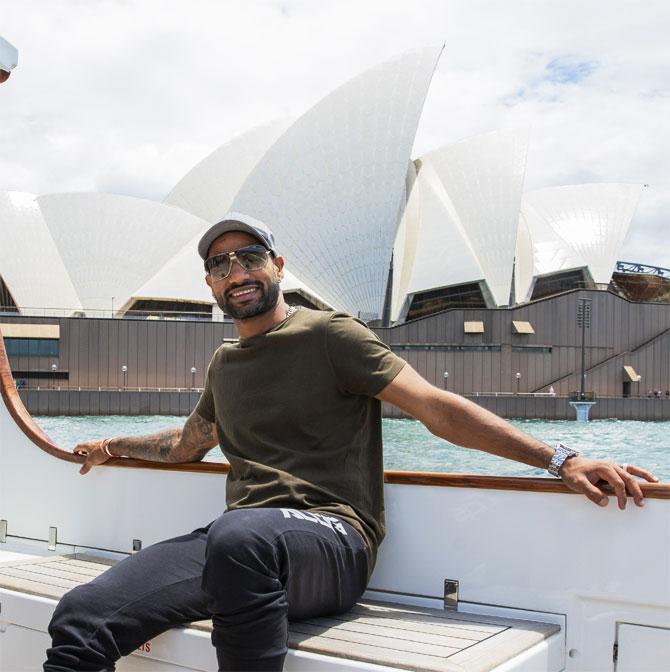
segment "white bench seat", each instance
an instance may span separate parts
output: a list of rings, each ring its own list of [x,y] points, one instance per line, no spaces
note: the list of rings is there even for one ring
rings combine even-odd
[[[289,645],[291,649],[349,661],[398,669],[438,672],[489,672],[561,631],[560,627],[554,624],[424,608],[364,599],[346,614],[290,623]],[[112,561],[85,555],[52,556],[0,563],[0,589],[57,601],[69,590],[96,577],[108,568]],[[191,624],[190,629],[201,631],[211,630],[210,620]]]

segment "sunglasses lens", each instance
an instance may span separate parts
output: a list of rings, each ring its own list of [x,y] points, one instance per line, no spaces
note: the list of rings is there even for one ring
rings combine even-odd
[[[218,255],[207,260],[207,269],[211,277],[215,281],[219,281],[229,275],[232,264],[231,256],[227,253],[225,254]]]
[[[267,253],[264,247],[254,246],[249,248],[244,248],[237,251],[236,257],[242,267],[248,271],[254,271],[259,270],[264,267],[267,259]]]

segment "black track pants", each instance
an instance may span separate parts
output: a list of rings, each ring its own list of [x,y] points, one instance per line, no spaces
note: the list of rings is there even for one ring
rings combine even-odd
[[[114,662],[167,629],[197,620],[213,618],[213,639],[220,670],[281,670],[287,649],[288,621],[347,611],[364,591],[367,578],[367,556],[362,538],[351,526],[335,518],[289,509],[242,509],[227,512],[206,528],[149,547],[113,566],[96,579],[65,594],[57,607],[49,627],[52,642],[44,668],[47,672],[114,670]]]

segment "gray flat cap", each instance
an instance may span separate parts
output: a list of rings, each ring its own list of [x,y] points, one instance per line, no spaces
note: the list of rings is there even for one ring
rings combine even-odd
[[[233,212],[228,212],[223,220],[210,227],[200,240],[198,244],[198,251],[203,260],[207,259],[210,246],[220,236],[225,233],[233,231],[239,231],[248,233],[256,238],[275,256],[277,255],[274,236],[268,227],[262,222],[250,216],[241,213]]]

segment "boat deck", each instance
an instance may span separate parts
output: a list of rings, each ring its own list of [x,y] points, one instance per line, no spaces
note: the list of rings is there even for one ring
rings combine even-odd
[[[441,672],[483,672],[491,670],[517,656],[560,631],[560,627],[553,624],[423,608],[392,603],[363,600],[346,614],[290,623],[289,646],[293,649],[399,669]],[[98,576],[113,563],[104,559],[78,554],[74,555],[44,557],[0,563],[0,588],[58,601],[67,591]],[[211,630],[211,621],[203,621],[191,624],[194,629]]]

